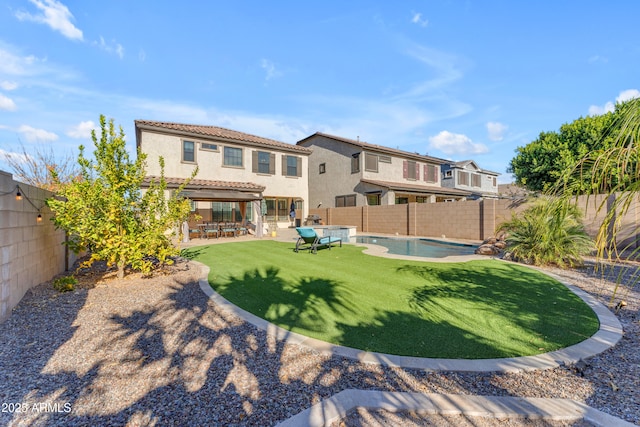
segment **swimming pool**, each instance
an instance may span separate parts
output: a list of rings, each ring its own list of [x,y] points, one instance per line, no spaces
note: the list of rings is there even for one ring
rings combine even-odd
[[[395,238],[371,236],[357,236],[351,239],[351,242],[356,243],[373,244],[382,246],[388,249],[388,253],[392,254],[434,258],[441,258],[450,256],[473,255],[477,246],[468,244],[444,242],[432,239],[418,238]]]

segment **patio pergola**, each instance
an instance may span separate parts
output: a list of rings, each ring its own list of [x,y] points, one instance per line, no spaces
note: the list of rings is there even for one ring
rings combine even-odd
[[[266,187],[250,182],[239,182],[197,179],[193,179],[183,188],[179,195],[195,202],[237,202],[239,206],[239,210],[242,220],[242,224],[246,223],[246,217],[247,203],[250,203],[257,219],[256,228],[256,237],[262,237],[263,230],[261,202],[263,198],[263,192]],[[182,178],[165,178],[168,190],[176,191],[184,184],[186,180]],[[149,176],[145,178],[143,185],[148,187],[151,181],[159,181],[159,177],[153,176]]]

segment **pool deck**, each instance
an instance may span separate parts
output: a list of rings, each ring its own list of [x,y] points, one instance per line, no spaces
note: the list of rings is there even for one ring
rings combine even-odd
[[[345,417],[348,412],[356,407],[377,408],[394,411],[409,410],[443,414],[460,414],[473,416],[541,418],[551,420],[585,420],[596,426],[632,426],[632,424],[594,409],[582,403],[566,399],[555,399],[484,396],[472,396],[351,390],[345,390],[278,424],[283,427],[326,426]],[[293,344],[306,346],[322,354],[340,356],[368,363],[431,371],[484,372],[513,372],[553,368],[572,364],[600,353],[615,345],[622,338],[622,327],[619,321],[608,309],[589,294],[573,286],[565,284],[594,310],[600,321],[600,330],[587,340],[564,349],[539,355],[512,358],[468,360],[423,358],[391,355],[364,351],[332,344],[297,334],[274,325],[234,305],[215,292],[208,283],[209,268],[197,262],[202,268],[200,286],[205,295],[225,310],[236,315],[280,340]],[[409,260],[426,258],[386,254],[386,249],[376,245],[367,245],[366,254]],[[240,238],[213,239],[183,244],[184,247],[206,244],[256,240],[255,236],[244,236]],[[279,229],[276,237],[265,237],[264,239],[295,243],[297,236],[295,229]],[[432,258],[428,261],[450,262],[492,258],[487,256],[470,255],[461,257]]]

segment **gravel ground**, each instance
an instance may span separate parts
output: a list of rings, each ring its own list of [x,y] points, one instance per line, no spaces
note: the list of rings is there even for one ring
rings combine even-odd
[[[113,272],[87,271],[76,291],[59,295],[48,282],[30,290],[0,329],[0,425],[94,426],[99,425],[158,426],[163,425],[236,425],[271,426],[342,390],[357,389],[507,396],[571,398],[640,426],[640,299],[637,290],[621,294],[627,305],[617,313],[625,333],[618,346],[590,359],[580,370],[570,366],[532,372],[509,374],[431,372],[364,364],[338,357],[321,356],[310,349],[277,341],[239,318],[225,314],[203,294],[197,283],[198,268],[187,262],[180,262],[170,270],[147,279],[133,274],[120,283],[113,281]],[[425,425],[427,421],[459,426],[462,418],[434,417],[420,421],[417,414],[392,414],[381,411],[354,411],[341,425]],[[588,268],[578,271],[553,271],[606,302],[615,284]],[[503,420],[499,425],[524,425],[517,420]],[[486,425],[481,420],[464,418],[474,426]],[[627,271],[625,281],[631,280]]]

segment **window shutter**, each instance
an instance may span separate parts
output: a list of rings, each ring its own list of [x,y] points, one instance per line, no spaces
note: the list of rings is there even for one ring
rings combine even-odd
[[[282,175],[285,176],[287,175],[287,157],[286,155],[282,155],[282,166],[281,171],[282,169]]]
[[[257,173],[259,169],[258,168],[258,151],[254,150],[253,152],[252,150],[252,171],[253,173]]]
[[[420,168],[418,163],[416,163],[415,166],[415,179],[419,181],[420,177]]]
[[[296,166],[297,176],[300,177],[302,176],[302,161],[301,157],[297,157],[296,160],[297,162]]]
[[[424,181],[428,181],[428,175],[429,177],[428,170],[428,166],[430,165],[424,165],[423,172],[423,177]]]
[[[406,161],[403,161],[403,178],[407,179],[408,177],[408,161],[404,160]]]
[[[274,175],[275,173],[275,155],[274,153],[270,153],[269,166],[269,174]]]

